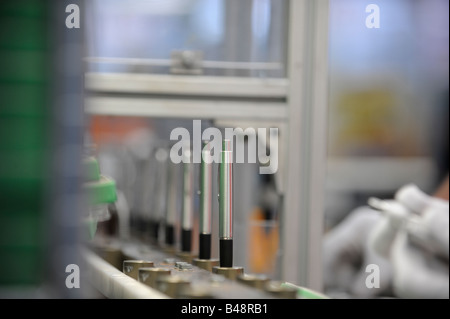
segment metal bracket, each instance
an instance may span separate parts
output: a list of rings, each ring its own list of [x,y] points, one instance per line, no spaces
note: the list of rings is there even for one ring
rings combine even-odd
[[[173,74],[196,75],[202,75],[203,73],[202,65],[203,57],[203,51],[191,51],[185,50],[183,51],[175,51],[171,52],[171,65],[170,72]]]

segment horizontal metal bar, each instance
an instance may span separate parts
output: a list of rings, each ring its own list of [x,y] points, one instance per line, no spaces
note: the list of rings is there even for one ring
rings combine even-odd
[[[247,70],[280,70],[284,67],[282,63],[274,62],[238,62],[216,61],[202,61],[200,66],[204,68],[227,69],[233,69],[238,70],[236,69]]]
[[[283,68],[283,64],[278,62],[244,62],[222,61],[208,61],[200,61],[200,66],[203,68],[224,69],[257,70],[280,70]],[[171,66],[173,60],[167,59],[154,59],[132,58],[103,57],[102,57],[85,57],[84,60],[89,63],[96,63],[113,64],[130,65],[137,66],[135,65],[150,66]]]
[[[206,96],[243,97],[286,99],[288,90],[288,83],[286,79],[266,79],[246,78],[224,77],[188,76],[115,73],[87,73],[85,76],[85,86],[87,90],[95,92],[109,92],[145,94],[164,94]]]
[[[430,190],[433,186],[434,179],[436,172],[432,159],[427,157],[329,157],[327,165],[327,192],[394,192],[404,185],[410,183],[414,183],[425,190]]]
[[[93,96],[85,98],[85,111],[90,114],[96,114],[122,116],[138,116],[168,118],[185,118],[208,119],[249,119],[253,121],[279,121],[284,122],[287,118],[286,103],[241,102],[213,100],[209,101],[201,100],[179,100],[163,99],[141,98],[117,97],[107,97]]]
[[[88,273],[90,283],[106,297],[112,299],[168,299],[168,296],[139,282],[120,271],[98,256],[88,250],[84,250],[82,255],[84,258],[89,269]]]
[[[171,59],[150,59],[132,58],[128,58],[106,57],[85,57],[83,60],[88,63],[109,64],[133,65],[140,65],[145,66],[143,65],[156,66],[171,66]]]

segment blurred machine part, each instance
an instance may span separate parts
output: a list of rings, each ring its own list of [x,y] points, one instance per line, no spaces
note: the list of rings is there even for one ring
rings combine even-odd
[[[67,265],[78,263],[78,218],[82,205],[80,200],[82,139],[83,133],[83,96],[81,46],[83,39],[81,31],[54,27],[54,25],[64,25],[66,7],[70,1],[53,1],[20,0],[16,1],[3,1],[0,5],[0,88],[1,103],[0,112],[0,206],[0,259],[10,261],[0,266],[0,288],[2,296],[39,298],[80,296],[80,291],[67,289],[65,282]],[[83,7],[83,1],[78,1],[79,6]]]
[[[42,284],[44,271],[47,261],[45,257],[46,246],[44,236],[51,228],[42,221],[47,218],[45,197],[49,186],[48,170],[52,159],[49,130],[52,126],[52,109],[50,96],[48,91],[51,87],[51,61],[49,57],[51,46],[47,33],[49,29],[48,19],[51,14],[48,1],[3,1],[0,5],[0,86],[1,107],[0,105],[0,203],[0,258],[3,262],[0,268],[0,289],[5,287],[26,286],[32,290]],[[8,31],[16,30],[13,37]]]
[[[108,221],[111,217],[111,214],[109,210],[109,204],[113,204],[117,200],[116,187],[115,183],[112,179],[100,174],[100,170],[97,159],[91,156],[90,156],[83,159],[83,165],[85,172],[85,179],[83,186],[84,195],[87,199],[88,203],[88,212],[83,218],[83,223],[87,228],[89,238],[93,238],[96,232],[98,222]]]

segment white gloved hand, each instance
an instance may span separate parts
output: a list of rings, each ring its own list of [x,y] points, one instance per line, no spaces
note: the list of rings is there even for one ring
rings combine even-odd
[[[391,258],[393,266],[393,290],[396,296],[402,298],[449,298],[449,273],[448,262],[444,262],[436,258],[430,253],[414,245],[409,241],[407,231],[404,230],[399,233],[394,242],[391,253]]]
[[[400,203],[394,200],[379,200],[372,197],[369,201],[370,205],[381,210],[384,218],[381,219],[370,233],[368,239],[368,247],[376,253],[385,258],[389,259],[391,247],[399,229],[404,225],[407,220],[412,214],[410,210]]]
[[[446,258],[447,262],[449,259],[449,201],[434,201],[424,212],[422,216],[421,221],[426,231],[427,237],[431,246],[433,246],[435,252],[439,255]]]
[[[426,256],[430,257],[429,251],[438,252],[448,258],[448,241],[449,235],[448,204],[425,194],[413,184],[403,187],[396,193],[395,200],[387,201],[371,200],[370,204],[383,212],[366,207],[359,208],[352,212],[344,221],[324,236],[324,279],[325,287],[329,290],[341,290],[358,297],[369,298],[389,293],[393,284],[398,297],[411,296],[444,296],[448,294],[448,262],[444,273],[438,260],[433,255],[430,262],[426,262]],[[367,288],[366,281],[368,274],[365,270],[369,264],[378,265],[380,272],[379,289]],[[427,254],[416,247],[412,247],[407,238],[415,238],[421,243],[429,247]],[[447,275],[446,284],[439,286],[440,280]],[[420,290],[416,290],[422,285],[427,286]],[[421,273],[414,278],[416,271]]]
[[[419,189],[416,185],[412,184],[407,184],[398,190],[395,195],[395,200],[402,204],[413,213],[420,214],[434,201],[439,199],[430,196]]]
[[[410,240],[421,247],[445,258],[449,260],[449,202],[441,199],[430,196],[421,191],[417,186],[410,184],[399,190],[396,195],[396,200],[418,214],[409,218],[405,226],[409,235]]]
[[[421,191],[417,186],[410,184],[399,189],[395,196],[395,200],[379,200],[372,197],[369,201],[370,205],[380,210],[386,218],[380,220],[377,225],[371,232],[368,238],[368,245],[377,253],[386,258],[389,258],[391,246],[399,230],[406,227],[417,241],[431,249],[437,245],[439,250],[443,250],[448,247],[448,204],[441,200],[430,196]],[[448,248],[446,252],[448,258]]]
[[[356,296],[367,298],[383,295],[388,295],[391,293],[392,271],[392,267],[390,259],[390,253],[392,245],[397,235],[398,231],[409,217],[411,212],[401,204],[393,200],[383,201],[372,198],[368,201],[370,205],[380,210],[380,217],[370,230],[364,243],[363,260],[360,270],[354,280],[350,291]],[[376,267],[377,273],[376,283],[368,284],[367,281],[372,267]]]
[[[368,207],[360,207],[351,212],[347,218],[324,236],[323,263],[324,261],[324,283],[327,291],[331,293],[340,292],[345,292],[353,296],[366,298],[375,296],[383,292],[383,289],[370,289],[366,287],[365,281],[368,275],[365,271],[368,264],[375,264],[384,266],[389,263],[367,248],[367,239],[370,232],[374,227],[383,217],[379,212]],[[384,274],[390,271],[383,271]]]
[[[445,258],[448,262],[449,258],[449,203],[450,202],[428,196],[427,201],[427,205],[420,211],[420,215],[412,216],[405,225],[406,230],[409,235],[411,242],[436,255]]]
[[[448,263],[449,255],[449,202],[432,197],[422,192],[415,185],[407,185],[396,194],[396,200],[416,213],[408,218],[403,228],[399,233],[396,238],[391,251],[391,258],[394,270],[393,279],[393,288],[396,295],[403,298],[449,298],[449,267]],[[443,256],[446,260],[438,258]]]

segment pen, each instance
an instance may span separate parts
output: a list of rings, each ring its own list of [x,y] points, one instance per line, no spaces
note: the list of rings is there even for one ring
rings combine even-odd
[[[202,156],[200,170],[200,220],[199,243],[199,259],[206,260],[211,258],[211,227],[212,205],[212,168],[211,153],[209,141],[204,141],[203,144]]]
[[[233,154],[231,147],[231,140],[224,140],[223,142],[221,156],[221,162],[219,166],[219,231],[220,247],[219,245],[220,253],[220,267],[232,267],[233,261],[233,192],[233,162],[232,158]]]

